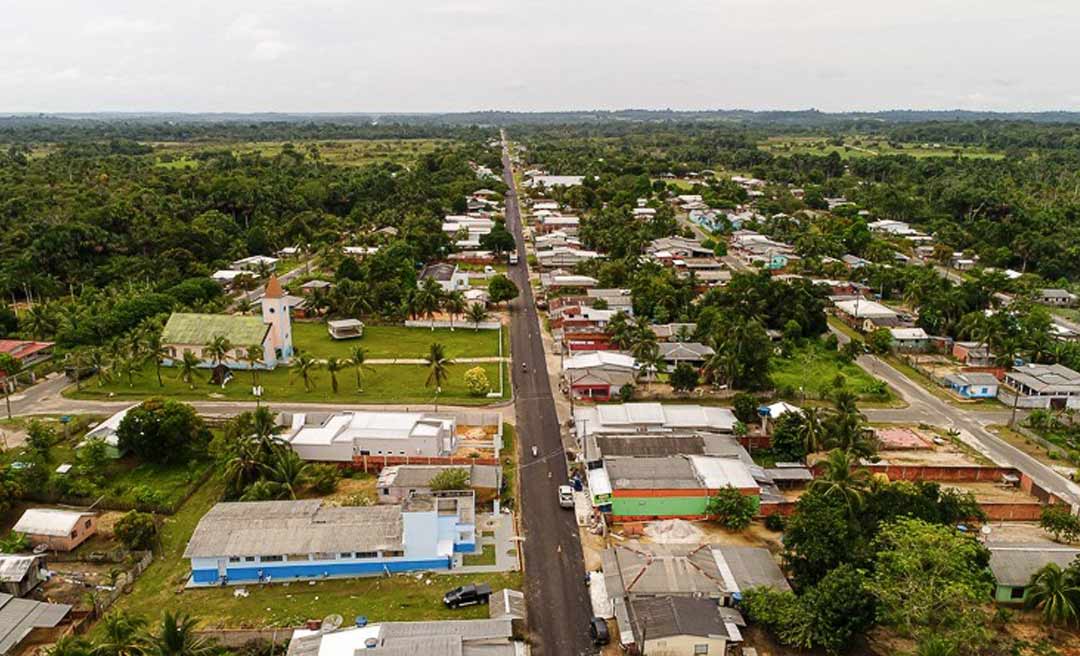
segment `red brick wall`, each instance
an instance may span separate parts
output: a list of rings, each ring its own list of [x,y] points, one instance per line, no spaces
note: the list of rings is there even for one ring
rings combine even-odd
[[[400,465],[492,465],[499,466],[499,460],[492,458],[405,456],[376,456],[354,456],[352,463],[342,463],[340,467],[371,473],[379,473],[384,467]]]
[[[1004,475],[1020,476],[1023,489],[1023,478],[1018,470],[1010,468],[975,466],[895,465],[876,464],[865,467],[872,473],[883,473],[891,480],[958,482],[975,482],[979,481],[994,482],[1000,482]],[[813,469],[815,477],[823,474],[823,468],[820,462]]]

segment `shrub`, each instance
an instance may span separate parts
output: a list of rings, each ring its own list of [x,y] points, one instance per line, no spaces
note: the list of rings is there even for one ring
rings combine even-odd
[[[714,517],[721,526],[730,530],[742,530],[749,526],[757,510],[754,498],[744,495],[738,490],[730,486],[720,490],[708,502],[706,509],[707,514]]]
[[[20,553],[30,550],[30,539],[24,534],[15,532],[11,532],[8,536],[0,541],[0,552],[7,553]]]
[[[477,366],[466,371],[464,375],[465,384],[470,393],[475,396],[482,396],[487,394],[491,388],[486,372],[483,367]]]
[[[114,527],[114,534],[129,550],[143,550],[152,548],[157,534],[157,527],[152,514],[132,510],[123,515],[116,523]]]
[[[784,530],[785,524],[785,519],[783,515],[777,514],[772,514],[765,517],[764,524],[767,529],[772,531],[781,532]]]
[[[322,495],[332,494],[336,490],[341,477],[341,472],[337,466],[329,464],[313,464],[308,467],[306,476],[313,491]]]
[[[136,503],[143,506],[154,507],[162,505],[165,501],[164,496],[161,492],[145,485],[139,485],[132,489],[131,496]]]
[[[434,491],[457,490],[464,490],[468,488],[469,484],[469,470],[463,467],[456,467],[444,469],[437,473],[430,481],[430,488]]]
[[[143,461],[166,464],[186,462],[198,455],[205,453],[211,435],[202,419],[190,405],[171,400],[150,399],[128,412],[118,427],[118,438],[121,451],[129,450]]]
[[[758,419],[757,411],[758,405],[756,399],[751,395],[743,392],[739,392],[733,398],[733,411],[736,417],[741,421],[745,423],[751,423]]]
[[[1054,537],[1055,541],[1067,543],[1075,542],[1080,536],[1080,517],[1072,515],[1067,506],[1063,504],[1051,504],[1043,507],[1040,522],[1040,526]]]
[[[620,401],[624,402],[629,402],[633,399],[634,389],[633,384],[627,383],[620,387],[618,394]]]

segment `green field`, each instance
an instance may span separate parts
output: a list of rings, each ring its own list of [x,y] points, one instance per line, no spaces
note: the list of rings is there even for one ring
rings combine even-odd
[[[312,147],[316,148],[322,161],[347,166],[360,166],[385,161],[408,164],[450,142],[442,139],[342,139],[313,141],[301,140],[290,142],[296,151],[310,157],[309,152]],[[196,152],[228,150],[237,155],[257,153],[265,157],[275,157],[283,152],[286,142],[281,141],[261,142],[200,142],[159,142],[151,144],[155,147],[156,166],[168,168],[193,168],[199,166],[200,160],[191,158]]]
[[[302,379],[287,367],[279,367],[271,372],[259,372],[258,381],[264,390],[262,401],[268,403],[285,402],[338,403],[364,404],[372,403],[415,404],[432,403],[435,389],[425,386],[429,370],[423,365],[398,364],[394,365],[371,365],[363,376],[363,392],[357,392],[354,369],[348,368],[338,373],[339,392],[333,393],[330,375],[325,369],[316,370],[312,376],[313,388],[305,391]],[[147,365],[129,386],[126,380],[115,379],[100,386],[97,377],[84,381],[81,393],[69,388],[66,394],[72,398],[99,399],[108,397],[138,399],[157,396],[189,401],[233,400],[238,401],[254,401],[251,391],[252,380],[249,372],[237,371],[233,380],[223,388],[207,383],[209,372],[201,370],[197,373],[193,389],[179,379],[179,372],[172,368],[163,368],[164,387],[159,386],[152,365]],[[491,403],[492,399],[470,395],[464,383],[464,372],[478,365],[486,371],[494,391],[498,391],[499,363],[451,365],[449,378],[442,387],[438,402],[447,404],[480,405]]]
[[[812,342],[798,348],[789,358],[772,358],[770,365],[770,373],[776,388],[788,387],[798,391],[801,387],[806,398],[826,398],[834,388],[834,382],[838,375],[842,375],[847,388],[860,396],[874,397],[876,401],[889,400],[874,394],[878,384],[876,379],[854,362],[844,362],[836,352],[827,351],[819,342]]]
[[[843,158],[852,158],[871,157],[881,155],[907,155],[918,158],[959,156],[967,158],[1002,159],[1005,154],[981,148],[941,144],[939,147],[932,144],[903,144],[898,148],[876,137],[857,137],[845,139],[842,145],[837,145],[830,139],[823,137],[776,136],[769,138],[760,144],[760,148],[774,155],[792,155],[796,154],[821,156],[836,152]]]
[[[452,331],[448,329],[411,328],[400,326],[365,326],[364,336],[358,339],[336,340],[330,338],[324,322],[293,322],[293,343],[298,352],[310,354],[319,359],[331,357],[348,358],[355,347],[363,346],[367,359],[407,358],[423,358],[428,352],[431,344],[437,342],[443,344],[449,358],[471,357],[494,357],[499,355],[499,331],[487,330],[475,330],[466,323]]]
[[[204,627],[250,628],[297,626],[305,620],[337,613],[350,619],[365,614],[373,622],[389,620],[473,619],[487,617],[487,607],[479,606],[458,610],[447,610],[440,601],[445,590],[476,580],[488,583],[495,589],[509,587],[520,589],[522,576],[518,573],[471,576],[424,576],[423,582],[414,575],[325,581],[248,587],[249,597],[234,598],[235,587],[192,590],[182,589],[189,575],[189,563],[182,558],[183,551],[199,520],[221,497],[223,486],[219,480],[213,479],[201,487],[175,515],[164,519],[161,538],[162,546],[153,563],[136,581],[130,594],[122,596],[115,607],[153,620],[165,609],[189,613],[202,621]]]

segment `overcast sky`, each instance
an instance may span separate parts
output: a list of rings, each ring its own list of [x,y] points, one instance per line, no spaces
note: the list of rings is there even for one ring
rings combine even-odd
[[[900,108],[1018,110],[1080,109],[1080,1],[1071,0],[535,0],[0,0],[0,112],[51,111],[140,111],[425,112],[487,109],[532,110],[647,108],[706,109],[711,108],[861,110]]]

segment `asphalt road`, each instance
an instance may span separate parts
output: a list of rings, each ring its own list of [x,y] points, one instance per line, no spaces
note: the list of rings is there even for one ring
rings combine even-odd
[[[910,406],[902,410],[868,410],[864,412],[871,421],[920,421],[958,430],[962,440],[999,465],[1015,467],[1029,476],[1040,486],[1071,504],[1080,504],[1080,488],[1053,469],[1008,443],[986,428],[990,423],[1007,424],[1011,411],[970,410],[952,405],[937,397],[881,359],[868,354],[858,357],[858,363],[875,376],[884,380],[899,393]],[[834,330],[841,342],[848,341],[847,335]]]
[[[556,488],[567,480],[567,463],[561,440],[559,422],[548,376],[540,326],[529,279],[520,211],[504,134],[503,164],[505,180],[510,189],[505,200],[507,223],[517,242],[519,265],[509,267],[509,275],[521,293],[511,305],[511,350],[514,360],[511,366],[516,411],[520,462],[519,489],[519,509],[524,535],[525,592],[534,654],[541,656],[576,656],[596,653],[588,636],[588,622],[592,615],[591,605],[584,582],[584,561],[574,511],[558,507]],[[538,456],[531,455],[535,446]]]

